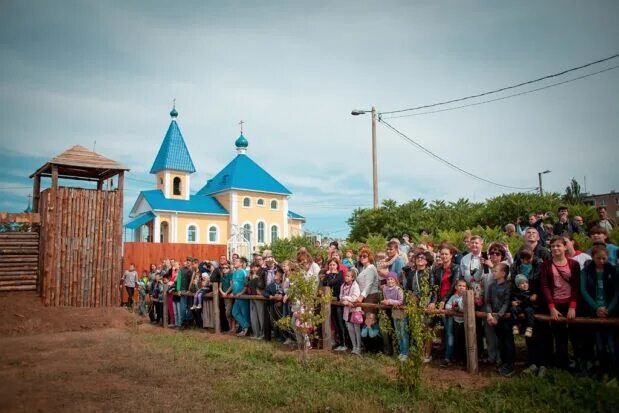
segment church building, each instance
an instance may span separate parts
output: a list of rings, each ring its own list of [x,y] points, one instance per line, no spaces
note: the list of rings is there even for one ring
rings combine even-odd
[[[270,243],[279,238],[286,238],[303,233],[304,217],[289,210],[289,200],[292,193],[247,155],[249,143],[242,131],[235,143],[237,154],[223,169],[214,176],[195,194],[190,194],[190,179],[196,169],[177,122],[178,112],[174,107],[170,113],[171,122],[150,171],[155,180],[155,189],[141,191],[130,213],[131,222],[124,226],[134,232],[133,240],[145,242],[178,243],[197,243],[226,244],[231,239],[245,239],[254,249],[261,245]]]

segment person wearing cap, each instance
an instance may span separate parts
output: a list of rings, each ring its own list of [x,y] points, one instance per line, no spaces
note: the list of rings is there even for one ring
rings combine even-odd
[[[529,283],[527,277],[523,274],[518,274],[515,278],[516,289],[513,293],[511,300],[512,309],[511,310],[513,325],[512,330],[514,335],[520,334],[520,326],[525,325],[525,337],[530,338],[533,334],[533,329],[535,321],[535,314],[534,305],[537,301],[537,295],[532,292],[529,287]],[[524,314],[524,321],[519,317]]]
[[[408,321],[405,313],[402,309],[396,308],[391,309],[391,317],[393,321],[393,325],[399,339],[399,361],[405,361],[408,359],[409,349],[409,340]],[[381,303],[385,305],[400,306],[404,305],[404,294],[402,289],[398,284],[398,274],[394,272],[389,272],[386,277],[386,285],[383,290],[383,294],[384,298]]]

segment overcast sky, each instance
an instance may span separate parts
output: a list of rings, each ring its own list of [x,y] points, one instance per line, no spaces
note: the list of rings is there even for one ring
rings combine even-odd
[[[0,6],[0,211],[20,211],[26,207],[30,173],[53,156],[76,144],[87,146],[130,167],[125,195],[127,212],[140,191],[154,187],[154,179],[148,173],[169,124],[172,99],[177,98],[178,122],[198,171],[192,176],[192,189],[196,191],[236,155],[233,144],[239,133],[238,120],[244,120],[249,147],[248,155],[294,192],[289,208],[307,217],[306,228],[344,237],[348,232],[346,221],[355,207],[372,205],[370,116],[351,117],[352,108],[389,111],[470,95],[543,76],[619,53],[619,1],[470,1],[334,2],[76,1],[0,1]],[[591,192],[600,193],[619,188],[617,161],[619,121],[619,69],[531,94],[464,109],[389,120],[391,124],[441,156],[482,177],[517,187],[537,187],[537,171],[552,170],[544,178],[544,189],[561,192],[574,176]],[[379,196],[403,202],[412,198],[455,200],[462,197],[477,201],[510,191],[473,180],[435,161],[378,124]],[[512,92],[518,92],[619,65],[619,58],[582,71]]]

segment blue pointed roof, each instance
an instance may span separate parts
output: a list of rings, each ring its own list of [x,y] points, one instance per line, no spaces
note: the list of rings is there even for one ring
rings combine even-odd
[[[153,210],[160,211],[172,211],[207,214],[229,215],[229,212],[213,197],[192,195],[189,200],[166,198],[160,189],[143,191],[139,195],[143,197]]]
[[[174,107],[171,113],[172,120],[163,141],[155,160],[150,171],[151,175],[163,170],[171,170],[194,173],[196,170],[176,120],[178,113]]]
[[[197,195],[209,195],[232,189],[237,189],[288,195],[292,194],[288,189],[245,154],[239,154],[216,175],[211,179],[208,180],[206,185],[198,191]]]

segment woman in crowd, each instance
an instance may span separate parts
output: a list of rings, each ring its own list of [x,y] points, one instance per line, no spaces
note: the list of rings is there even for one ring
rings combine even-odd
[[[362,266],[362,270],[356,278],[356,282],[360,289],[360,293],[357,299],[358,303],[364,302],[367,303],[379,303],[379,282],[377,270],[373,263],[373,255],[369,248],[362,248],[359,253],[359,262]],[[377,311],[369,311],[373,313]]]
[[[576,310],[579,299],[580,281],[580,267],[578,263],[566,257],[566,243],[564,238],[560,236],[554,236],[550,241],[552,258],[544,262],[541,269],[541,284],[546,303],[550,312],[551,319],[557,321],[562,317],[572,319],[576,317]],[[565,323],[552,323],[552,333],[555,347],[556,365],[565,370],[568,366],[568,336],[572,334],[574,330]]]
[[[333,254],[331,259],[327,260],[327,270],[321,277],[321,282],[322,286],[326,286],[331,288],[331,294],[334,299],[339,299],[340,291],[342,285],[344,281],[344,274],[340,269],[340,262],[335,257],[336,254]],[[340,306],[331,306],[331,319],[335,328],[336,338],[336,351],[344,351],[347,349],[346,344],[346,331],[345,322],[343,318],[343,308]]]
[[[434,268],[432,276],[432,282],[431,286],[433,293],[428,309],[433,311],[438,305],[438,309],[442,310],[449,299],[453,294],[456,280],[460,279],[460,266],[453,262],[453,258],[452,249],[448,246],[443,246],[439,252],[441,262],[441,266]],[[444,318],[445,328],[444,327],[445,334],[445,357],[442,366],[447,366],[455,359],[455,352],[453,330],[453,319],[450,315]]]
[[[616,269],[608,261],[608,253],[605,245],[595,245],[591,251],[593,260],[586,263],[585,267],[581,273],[580,286],[583,301],[581,305],[581,312],[583,316],[602,318],[616,317],[619,304],[619,280]],[[590,363],[597,359],[600,363],[600,374],[606,374],[617,377],[619,373],[619,364],[616,337],[614,331],[604,326],[599,327],[583,326],[582,330],[583,348],[583,358],[585,362]]]

